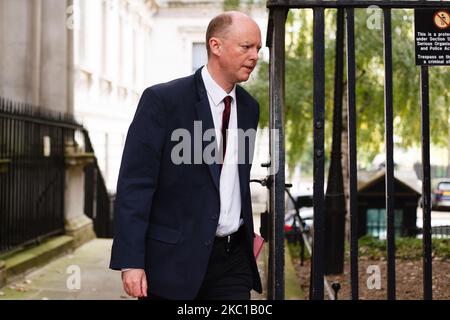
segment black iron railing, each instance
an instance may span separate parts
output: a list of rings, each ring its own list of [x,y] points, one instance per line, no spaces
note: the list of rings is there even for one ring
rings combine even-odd
[[[284,299],[284,278],[280,270],[284,265],[284,258],[282,246],[284,215],[284,159],[285,155],[283,117],[285,105],[284,81],[285,77],[285,29],[286,17],[289,9],[298,8],[313,9],[314,17],[313,24],[314,54],[313,58],[314,72],[312,76],[314,80],[314,117],[312,125],[314,132],[314,227],[310,299],[324,299],[325,248],[324,169],[325,51],[325,22],[324,9],[345,9],[346,20],[347,84],[347,98],[349,139],[349,176],[344,178],[349,180],[350,241],[351,299],[359,299],[358,276],[358,250],[356,136],[356,124],[357,118],[355,92],[356,85],[355,68],[355,33],[354,8],[366,8],[372,5],[380,7],[383,12],[385,96],[384,105],[385,120],[386,172],[387,254],[387,285],[388,299],[396,299],[394,199],[393,124],[393,85],[392,46],[391,21],[391,8],[421,8],[442,7],[450,5],[447,1],[400,1],[380,0],[376,1],[358,0],[327,1],[321,0],[269,0],[267,4],[269,15],[267,45],[270,49],[270,128],[279,132],[280,143],[276,144],[271,135],[271,165],[278,165],[279,169],[273,176],[273,183],[270,194],[270,215],[272,219],[269,258],[269,299]],[[423,190],[423,299],[432,299],[431,224],[430,154],[429,109],[429,89],[428,66],[421,66],[421,87],[416,89],[421,91],[422,164]]]
[[[0,254],[30,243],[41,241],[44,237],[64,232],[64,203],[65,161],[64,152],[66,140],[73,139],[74,131],[81,127],[69,116],[55,113],[28,105],[0,99],[0,159],[1,163],[0,178]]]
[[[439,238],[450,238],[450,225],[444,225],[440,226],[434,226],[431,228],[431,232],[434,237]]]
[[[112,238],[113,234],[113,209],[114,195],[109,194],[103,177],[102,175],[96,157],[94,162],[85,167],[85,214],[93,220],[95,230],[97,237],[104,238]],[[94,153],[94,149],[91,142],[87,130],[83,129],[83,135],[85,144],[86,152]]]
[[[38,243],[48,236],[64,233],[64,225],[65,209],[64,205],[65,175],[66,166],[65,161],[65,146],[77,140],[75,136],[80,134],[85,143],[86,153],[94,151],[87,131],[70,116],[42,109],[37,107],[0,98],[0,254],[22,247],[28,244]],[[108,194],[100,169],[96,161],[85,168],[85,214],[93,220],[95,231],[98,237],[112,237],[112,205],[113,197]]]

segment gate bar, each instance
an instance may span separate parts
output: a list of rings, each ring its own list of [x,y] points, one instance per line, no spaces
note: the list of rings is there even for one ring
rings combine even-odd
[[[270,10],[268,22],[268,28],[267,32],[266,45],[269,49],[269,93],[269,128],[273,128],[274,111],[272,99],[274,95],[274,85],[272,76],[274,68],[273,64],[275,63],[274,58],[274,49],[272,44],[274,36],[273,10]],[[273,229],[273,220],[271,212],[272,208],[272,204],[271,191],[269,187],[267,191],[269,202],[269,212],[268,218],[269,222],[268,231],[267,235],[270,240],[269,243],[268,266],[267,279],[267,300],[274,300],[273,286],[274,278],[273,272],[274,260],[273,236],[272,237]],[[274,138],[271,130],[269,130],[269,154],[270,158],[269,165],[269,176],[272,177],[271,167],[272,159],[271,152],[272,154],[271,145]]]
[[[444,1],[414,1],[408,0],[402,1],[382,0],[378,1],[370,0],[337,0],[333,1],[321,0],[286,0],[282,1],[278,0],[271,0],[267,1],[267,8],[275,8],[279,7],[288,8],[315,8],[319,7],[324,8],[337,8],[341,7],[352,8],[366,8],[370,6],[377,6],[381,8],[390,8],[397,9],[402,8],[409,9],[419,8],[448,7],[450,2]]]
[[[0,117],[0,160],[7,159],[6,148],[6,140],[7,136],[6,121],[3,117]],[[6,192],[0,192],[0,212],[5,212],[2,214],[6,215]],[[7,173],[2,172],[0,167],[0,190],[6,190],[6,178],[1,176]],[[0,252],[2,248],[2,238],[5,233],[6,235],[6,227],[4,224],[0,224]],[[2,107],[4,99],[0,98],[0,108]]]
[[[422,193],[423,227],[423,250],[424,254],[423,259],[423,280],[424,300],[432,300],[432,250],[431,227],[431,198],[430,175],[430,142],[429,119],[429,75],[427,66],[422,66],[421,69],[421,120],[422,142]]]
[[[387,287],[389,300],[395,300],[396,291],[395,264],[395,223],[394,198],[395,194],[394,187],[394,167],[393,154],[394,150],[393,141],[393,90],[392,67],[392,49],[391,26],[391,9],[383,8],[384,18],[384,54],[385,76],[385,139],[386,161],[386,172],[385,176],[386,196],[387,231]]]
[[[284,88],[285,74],[285,25],[287,14],[287,9],[278,9],[272,11],[272,18],[273,24],[270,61],[270,77],[271,89],[270,107],[273,118],[271,125],[271,130],[275,129],[277,136],[270,135],[271,173],[273,176],[273,183],[270,189],[270,196],[271,228],[274,232],[271,232],[270,240],[271,272],[269,285],[273,286],[268,290],[271,295],[267,298],[277,300],[284,300],[284,230],[285,208],[285,165],[284,120],[285,86]]]
[[[314,124],[314,183],[313,187],[314,201],[314,234],[312,268],[312,300],[324,300],[324,274],[325,252],[325,245],[324,238],[325,234],[324,187],[324,124],[325,102],[325,31],[324,8],[315,8],[313,24],[314,28]]]
[[[356,66],[355,57],[355,41],[354,18],[354,8],[347,8],[347,76],[348,84],[347,88],[348,106],[348,128],[349,168],[349,187],[350,231],[350,262],[351,284],[351,296],[352,300],[359,300],[359,290],[358,251],[358,222],[357,199],[357,131],[356,126],[357,116],[356,112],[355,75]]]

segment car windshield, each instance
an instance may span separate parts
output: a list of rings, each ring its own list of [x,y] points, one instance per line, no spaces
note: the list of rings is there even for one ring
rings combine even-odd
[[[450,191],[450,182],[441,182],[438,187],[439,190]]]

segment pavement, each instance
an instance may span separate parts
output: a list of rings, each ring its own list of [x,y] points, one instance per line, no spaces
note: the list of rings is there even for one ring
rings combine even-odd
[[[15,277],[15,281],[0,289],[0,300],[124,300],[133,300],[123,291],[120,273],[109,269],[109,263],[112,243],[112,239],[95,239],[90,241],[68,254],[53,260],[43,266],[21,276]],[[286,300],[303,298],[293,264],[286,247],[285,254],[285,296]],[[263,293],[251,292],[251,300],[266,300],[267,294],[267,280],[268,243],[265,243],[257,262],[263,285]],[[256,206],[254,218],[255,230],[259,232],[259,213],[263,211],[264,205]],[[30,251],[52,251],[48,244],[45,246],[40,246],[20,254],[25,259],[30,255]]]
[[[120,300],[133,299],[125,294],[122,289],[122,285],[119,272],[108,269],[112,239],[95,239],[83,245],[71,253],[55,260],[10,284],[0,289],[0,300],[6,299],[13,300]]]
[[[0,300],[133,300],[123,290],[119,272],[108,269],[112,242],[112,239],[94,239],[75,250],[71,253],[50,262],[43,267],[38,269],[19,278],[15,281],[0,289]],[[286,255],[286,273],[285,277],[286,291],[286,299],[302,299],[290,257]],[[258,266],[263,284],[263,294],[252,291],[251,300],[266,300],[266,284],[268,247],[267,242],[258,259]]]
[[[112,241],[111,239],[95,239],[78,248],[71,253],[55,260],[40,268],[20,278],[16,281],[0,289],[0,300],[122,300],[133,299],[126,294],[123,290],[120,275],[120,273],[109,269],[109,263]],[[263,294],[252,291],[252,300],[265,300],[265,290]],[[259,268],[263,276],[265,272],[264,257],[262,254],[258,260]]]

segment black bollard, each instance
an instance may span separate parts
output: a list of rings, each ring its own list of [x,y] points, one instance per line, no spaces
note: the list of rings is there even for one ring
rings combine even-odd
[[[335,300],[338,300],[338,292],[341,288],[341,287],[340,283],[336,282],[335,282],[333,283],[332,284],[332,288],[334,291]]]

